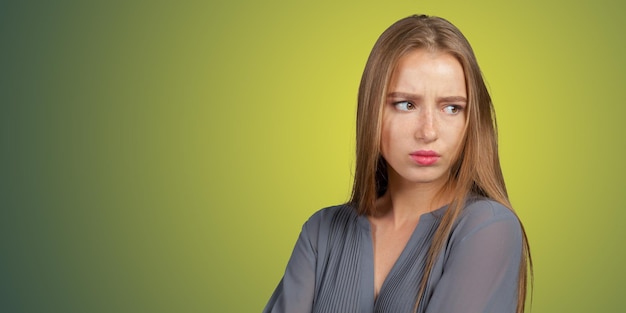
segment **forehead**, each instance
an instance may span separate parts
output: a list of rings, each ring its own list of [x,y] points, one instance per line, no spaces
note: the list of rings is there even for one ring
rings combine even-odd
[[[466,96],[466,87],[464,70],[457,58],[451,54],[446,52],[434,51],[422,49],[416,49],[408,52],[398,59],[392,72],[389,82],[388,88],[390,92],[427,93],[433,93],[460,96]]]

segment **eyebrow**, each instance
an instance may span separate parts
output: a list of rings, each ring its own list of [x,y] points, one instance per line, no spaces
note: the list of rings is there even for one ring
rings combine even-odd
[[[387,98],[400,98],[417,100],[421,100],[422,96],[414,94],[401,92],[392,92],[388,94]],[[467,99],[465,97],[461,96],[448,96],[446,97],[441,97],[437,98],[437,102],[460,102],[467,103]]]

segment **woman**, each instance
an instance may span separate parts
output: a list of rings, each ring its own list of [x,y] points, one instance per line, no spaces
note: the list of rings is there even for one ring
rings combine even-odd
[[[402,19],[386,30],[377,41],[368,59],[359,88],[357,119],[357,159],[352,197],[349,203],[324,209],[313,215],[304,225],[283,278],[263,312],[446,312],[523,312],[526,292],[527,272],[530,256],[525,233],[509,202],[498,158],[496,126],[492,103],[471,47],[459,30],[444,19],[420,15]]]

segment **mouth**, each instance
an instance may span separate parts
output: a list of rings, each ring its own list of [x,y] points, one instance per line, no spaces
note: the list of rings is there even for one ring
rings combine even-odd
[[[410,153],[410,156],[417,164],[425,166],[432,165],[436,163],[439,159],[440,155],[434,151],[428,150],[421,150]]]

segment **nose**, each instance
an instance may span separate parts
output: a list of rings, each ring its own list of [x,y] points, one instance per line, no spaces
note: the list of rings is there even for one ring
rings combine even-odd
[[[438,122],[436,116],[435,110],[431,109],[427,109],[422,111],[419,118],[418,125],[416,132],[416,139],[426,142],[431,142],[437,140],[438,136]]]

